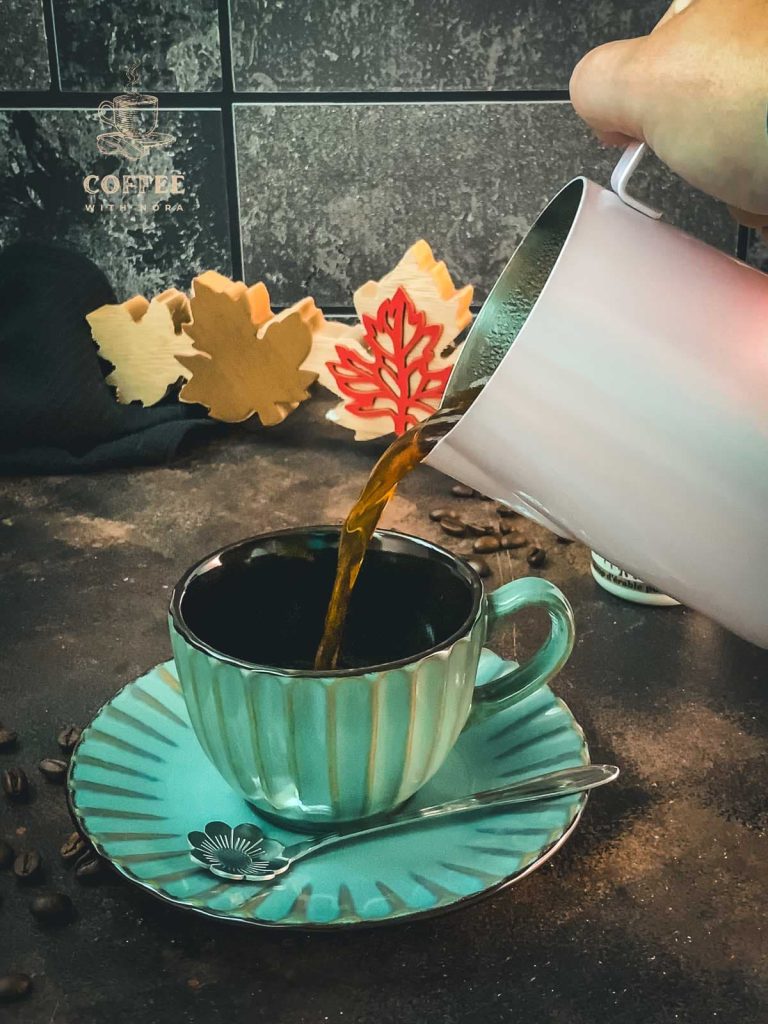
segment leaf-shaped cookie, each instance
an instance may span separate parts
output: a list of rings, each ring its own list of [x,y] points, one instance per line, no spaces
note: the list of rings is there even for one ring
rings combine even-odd
[[[441,325],[427,323],[426,315],[417,309],[401,286],[392,298],[381,301],[376,318],[363,314],[365,336],[362,343],[337,346],[338,361],[331,363],[329,369],[341,394],[347,399],[343,409],[350,415],[382,426],[382,420],[389,421],[388,433],[393,429],[399,435],[437,409],[450,373],[450,365],[436,365],[440,360],[435,350],[442,331]]]
[[[170,386],[190,374],[176,357],[194,354],[194,349],[181,327],[190,319],[189,302],[184,294],[174,289],[169,289],[149,301],[138,295],[121,304],[101,306],[86,317],[101,355],[113,365],[114,369],[105,380],[116,387],[118,402],[125,404],[138,400],[146,407],[162,400]]]
[[[456,338],[472,320],[470,308],[473,292],[471,284],[457,290],[444,263],[436,261],[427,242],[421,239],[411,247],[394,269],[378,281],[370,281],[358,288],[354,296],[355,307],[362,324],[352,324],[323,320],[315,328],[312,350],[302,368],[318,373],[319,382],[344,400],[326,415],[333,421],[355,431],[355,440],[365,440],[395,431],[401,433],[406,420],[410,423],[423,419],[438,406],[452,366],[458,356]],[[350,387],[361,388],[348,380],[350,352],[355,354],[354,365],[375,365],[380,358],[367,333],[366,317],[375,324],[385,303],[392,300],[400,288],[405,293],[410,309],[424,315],[424,323],[438,330],[437,341],[430,349],[428,372],[436,374],[442,382],[438,396],[431,385],[427,396],[421,389],[420,376],[406,374],[398,386],[402,393],[397,400],[385,395],[386,387],[372,394],[363,414],[359,395],[350,395]],[[393,401],[400,407],[401,413],[393,414]],[[379,366],[384,382],[387,377],[385,367]],[[407,408],[407,416],[400,415]]]
[[[256,414],[265,426],[280,423],[296,405],[309,397],[307,389],[316,375],[300,368],[312,345],[312,325],[320,315],[310,298],[276,316],[272,316],[267,291],[262,283],[248,288],[241,282],[233,282],[214,271],[209,271],[194,279],[191,299],[192,321],[183,328],[194,342],[194,354],[181,359],[191,376],[179,395],[182,401],[205,404],[214,418],[228,422],[241,422]]]
[[[442,348],[451,345],[472,319],[470,307],[474,291],[472,284],[457,290],[443,260],[436,262],[431,247],[422,239],[413,244],[393,270],[377,281],[370,281],[358,288],[354,295],[354,303],[358,316],[362,319],[363,315],[375,316],[382,301],[393,296],[398,287],[403,287],[416,307],[425,314],[429,323],[442,325],[443,329],[440,341]]]

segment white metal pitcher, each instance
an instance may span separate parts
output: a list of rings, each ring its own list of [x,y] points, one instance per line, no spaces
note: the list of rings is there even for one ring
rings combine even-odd
[[[472,326],[442,402],[471,385],[484,385],[473,405],[427,457],[427,463],[540,522],[562,535],[578,539],[635,575],[759,645],[768,647],[768,276],[658,220],[660,215],[627,194],[627,183],[645,148],[636,144],[626,151],[612,177],[612,192],[583,177],[575,178],[552,200],[514,254]]]

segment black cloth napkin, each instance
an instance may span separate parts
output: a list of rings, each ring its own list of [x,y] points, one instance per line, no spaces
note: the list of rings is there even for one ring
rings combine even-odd
[[[0,474],[76,473],[113,467],[160,463],[170,460],[186,442],[222,428],[206,417],[203,408],[169,401],[147,409],[134,405],[119,405],[105,379],[112,366],[100,359],[84,315],[104,304],[117,302],[108,279],[90,260],[78,253],[36,242],[16,242],[0,253]]]

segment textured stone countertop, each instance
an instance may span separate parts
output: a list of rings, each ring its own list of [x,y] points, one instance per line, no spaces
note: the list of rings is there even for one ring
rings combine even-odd
[[[616,600],[600,590],[588,574],[587,552],[525,523],[527,535],[550,552],[543,574],[563,588],[575,607],[579,642],[555,687],[585,727],[594,760],[619,763],[621,782],[595,795],[571,841],[544,868],[484,902],[441,917],[354,933],[301,934],[228,927],[163,906],[116,876],[92,888],[77,884],[56,854],[71,826],[61,788],[44,783],[35,766],[44,755],[57,756],[56,733],[68,721],[83,724],[122,684],[170,655],[164,615],[170,587],[188,564],[219,545],[274,527],[339,521],[359,489],[375,452],[319,419],[324,404],[314,401],[272,432],[240,432],[189,453],[171,467],[70,477],[5,480],[0,485],[0,628],[3,642],[0,719],[21,734],[18,750],[0,755],[0,767],[24,766],[36,786],[30,805],[0,805],[0,837],[42,850],[50,884],[72,894],[79,918],[62,930],[42,929],[27,912],[30,892],[0,872],[0,973],[20,969],[34,976],[34,992],[0,1016],[24,1024],[136,1024],[255,1021],[271,1024],[402,1024],[528,1022],[560,1024],[763,1024],[768,1018],[768,942],[765,907],[768,896],[768,656],[685,609],[648,609]],[[493,516],[493,505],[451,498],[446,479],[424,468],[405,483],[385,522],[466,552],[469,542],[446,538],[426,514],[436,504]],[[520,623],[497,636],[495,647],[508,657],[531,648],[539,626]],[[493,585],[528,572],[523,551],[490,556]]]

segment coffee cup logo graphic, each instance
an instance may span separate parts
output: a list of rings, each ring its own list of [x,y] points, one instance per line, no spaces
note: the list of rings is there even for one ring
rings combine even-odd
[[[82,187],[85,194],[85,211],[92,214],[105,212],[177,213],[184,211],[185,177],[183,170],[168,167],[168,157],[156,169],[145,164],[133,169],[125,166],[103,173],[85,173],[82,178]],[[158,98],[138,91],[140,61],[136,61],[125,69],[128,91],[100,103],[98,112],[105,129],[97,135],[98,150],[105,155],[122,157],[133,162],[175,142],[176,136],[159,130]]]
[[[158,131],[158,99],[154,96],[136,92],[123,94],[101,102],[98,109],[101,121],[108,129],[97,136],[98,150],[105,155],[122,155],[131,161],[147,155],[152,149],[166,147],[174,141],[174,136]],[[137,63],[127,69],[129,87],[138,83]]]

